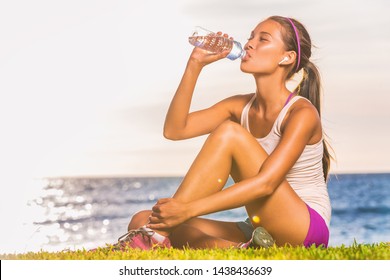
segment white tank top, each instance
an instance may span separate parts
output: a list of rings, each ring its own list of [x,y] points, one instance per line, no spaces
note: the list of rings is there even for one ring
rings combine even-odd
[[[322,140],[317,143],[312,145],[307,145],[301,155],[292,168],[286,175],[286,179],[294,190],[302,200],[321,215],[329,227],[331,215],[331,206],[326,183],[324,179],[322,162],[323,154],[323,142]],[[271,130],[268,135],[262,138],[257,138],[257,140],[267,153],[271,154],[280,141],[281,135],[281,125],[291,105],[303,97],[299,96],[295,96],[284,107],[279,114]],[[248,117],[249,110],[257,95],[254,95],[253,97],[243,109],[241,117],[241,125],[250,132]]]

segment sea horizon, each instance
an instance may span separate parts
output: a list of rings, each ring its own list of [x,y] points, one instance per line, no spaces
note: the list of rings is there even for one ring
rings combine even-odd
[[[38,176],[34,176],[33,179],[37,179],[66,178],[165,178],[184,177],[186,174],[178,173],[165,174],[151,173],[152,174],[142,173],[136,174],[131,173],[127,174],[122,173],[114,174],[107,174],[101,173],[103,174],[92,173],[94,174],[85,174],[63,175],[58,175]],[[367,174],[390,174],[390,170],[379,170],[377,171],[350,171],[330,172],[328,176],[349,175],[354,175],[359,174],[363,175]]]

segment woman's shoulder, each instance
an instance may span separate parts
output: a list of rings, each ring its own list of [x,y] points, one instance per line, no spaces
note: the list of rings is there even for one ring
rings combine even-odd
[[[289,124],[294,123],[306,124],[314,127],[320,124],[320,117],[318,112],[314,105],[306,98],[297,96],[294,101],[294,102],[290,107],[284,119],[281,127],[282,129]]]
[[[310,115],[314,117],[315,116],[319,117],[319,113],[315,107],[309,100],[304,97],[298,96],[296,96],[294,102],[291,106],[288,112],[290,116],[303,115]]]
[[[246,104],[254,97],[255,93],[248,93],[244,94],[237,94],[229,97],[224,100],[226,100],[237,103],[241,103]]]
[[[229,107],[229,110],[232,116],[234,121],[239,121],[241,117],[241,114],[244,108],[251,100],[254,96],[256,94],[252,93],[248,93],[250,94],[239,94],[229,97],[222,101],[223,103],[224,101],[225,105]]]
[[[307,131],[312,131],[312,138],[314,138],[314,142],[317,142],[317,138],[322,138],[322,128],[320,116],[316,108],[308,99],[301,97],[296,100],[291,106],[282,124],[281,128],[282,132],[288,125],[295,126],[301,126],[299,127],[305,126]]]

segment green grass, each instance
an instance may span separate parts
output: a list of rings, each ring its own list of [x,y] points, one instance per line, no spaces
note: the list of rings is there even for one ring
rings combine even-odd
[[[199,250],[191,249],[159,249],[148,251],[134,250],[134,249],[123,252],[113,251],[106,249],[99,249],[93,253],[85,250],[54,252],[33,252],[22,254],[10,254],[0,255],[0,259],[7,260],[130,260],[229,260],[254,260],[258,259],[263,260],[390,260],[390,243],[366,244],[359,244],[355,243],[350,246],[346,246],[323,248],[309,247],[311,248],[297,247],[274,247],[267,249],[247,249],[243,250],[237,249],[203,249]]]

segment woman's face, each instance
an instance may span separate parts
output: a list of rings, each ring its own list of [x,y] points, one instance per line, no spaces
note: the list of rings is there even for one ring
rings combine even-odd
[[[241,62],[241,70],[246,73],[261,74],[269,74],[273,72],[278,68],[278,64],[284,57],[286,53],[285,46],[282,37],[281,30],[282,28],[280,24],[272,20],[265,20],[256,26],[256,28],[252,31],[247,43],[244,46],[246,53]]]

